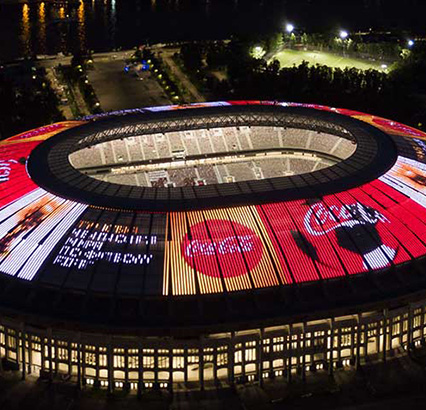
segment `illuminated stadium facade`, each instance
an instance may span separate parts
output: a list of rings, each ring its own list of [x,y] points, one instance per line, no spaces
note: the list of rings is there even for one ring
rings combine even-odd
[[[0,352],[9,366],[47,378],[66,377],[81,385],[93,385],[113,389],[171,388],[177,384],[200,388],[281,377],[305,376],[318,370],[333,372],[337,367],[356,366],[411,348],[424,341],[426,309],[426,134],[395,122],[357,112],[318,106],[271,102],[220,102],[187,106],[156,107],[108,114],[43,127],[0,142]]]

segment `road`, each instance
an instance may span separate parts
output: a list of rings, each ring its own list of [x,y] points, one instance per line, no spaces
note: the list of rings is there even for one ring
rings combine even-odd
[[[173,54],[180,50],[173,48],[165,48],[161,50],[161,56],[164,62],[164,63],[168,65],[172,73],[182,84],[186,90],[187,90],[191,97],[191,102],[203,102],[207,100],[204,97],[189,79],[176,64],[173,59]]]

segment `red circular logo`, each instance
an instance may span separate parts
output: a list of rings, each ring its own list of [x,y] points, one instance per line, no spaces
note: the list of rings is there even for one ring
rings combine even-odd
[[[249,228],[236,222],[231,223],[225,220],[207,220],[208,230],[204,222],[196,224],[190,227],[191,235],[185,234],[182,243],[182,251],[185,261],[199,272],[212,277],[219,277],[218,263],[221,266],[223,277],[234,277],[246,274],[248,269],[250,271],[256,267],[262,258],[263,248],[260,238]]]

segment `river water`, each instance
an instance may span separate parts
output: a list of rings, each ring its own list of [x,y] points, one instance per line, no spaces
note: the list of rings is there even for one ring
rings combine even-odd
[[[64,1],[52,1],[6,4],[0,4],[0,60],[6,61],[19,57],[37,54],[53,54],[84,50],[105,51],[121,47],[130,48],[147,41],[156,42],[197,39],[229,38],[232,34],[247,35],[270,32],[283,28],[286,21],[292,22],[297,27],[311,31],[330,30],[364,30],[370,27],[412,31],[420,33],[425,30],[426,0],[404,0],[402,8],[401,1],[391,0],[83,0],[71,2]]]

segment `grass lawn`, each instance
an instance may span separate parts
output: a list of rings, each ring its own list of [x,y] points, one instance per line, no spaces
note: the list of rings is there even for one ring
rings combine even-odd
[[[273,56],[271,60],[276,58],[280,63],[281,67],[291,67],[294,65],[299,66],[304,60],[313,65],[317,64],[326,65],[331,67],[340,68],[352,67],[363,70],[374,69],[383,71],[382,62],[357,59],[345,57],[330,53],[325,52],[303,51],[285,49]]]

